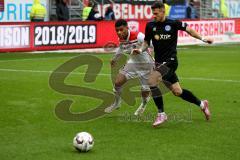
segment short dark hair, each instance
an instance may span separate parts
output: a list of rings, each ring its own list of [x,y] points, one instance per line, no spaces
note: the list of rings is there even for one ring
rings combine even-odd
[[[115,22],[115,27],[126,26],[128,26],[127,21],[123,19],[120,19]]]
[[[151,9],[155,9],[160,8],[158,9],[165,8],[164,3],[160,2],[156,2],[152,4]]]

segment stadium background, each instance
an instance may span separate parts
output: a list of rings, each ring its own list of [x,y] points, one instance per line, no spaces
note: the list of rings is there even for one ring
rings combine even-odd
[[[1,35],[0,44],[0,52],[13,51],[29,51],[44,50],[67,49],[90,48],[101,48],[111,43],[117,44],[117,38],[114,29],[114,21],[81,22],[81,11],[86,1],[80,1],[76,0],[70,1],[70,6],[71,22],[64,23],[64,25],[60,22],[52,22],[55,18],[55,1],[40,0],[48,9],[48,15],[45,22],[41,24],[29,23],[29,14],[31,7],[31,2],[26,0],[20,1],[10,1],[4,1],[4,10],[0,14],[0,31]],[[236,42],[240,42],[239,33],[240,35],[240,12],[240,1],[234,0],[212,0],[196,1],[194,6],[196,12],[192,19],[184,19],[186,16],[186,9],[188,5],[188,1],[181,0],[183,1],[168,1],[171,6],[169,16],[171,18],[177,18],[187,22],[195,29],[204,36],[212,37],[216,43]],[[118,1],[96,1],[98,5],[101,14],[104,15],[104,11],[108,6],[112,5],[117,19],[120,18],[128,19],[129,23],[131,29],[143,32],[145,25],[151,18],[151,11],[150,6],[154,1],[146,1],[142,3],[135,0],[133,4],[128,1],[121,3]],[[179,33],[179,45],[201,44],[201,42]]]

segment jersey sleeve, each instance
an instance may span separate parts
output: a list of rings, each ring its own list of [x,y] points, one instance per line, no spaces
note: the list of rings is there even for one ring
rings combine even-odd
[[[139,32],[137,36],[138,43],[143,43],[144,41],[145,35],[141,32]]]
[[[150,42],[152,38],[152,29],[150,25],[150,23],[147,23],[145,30],[145,36],[144,40],[148,43],[149,46],[150,44]]]
[[[177,30],[187,31],[186,30],[187,25],[188,27],[187,23],[176,20],[175,22]]]

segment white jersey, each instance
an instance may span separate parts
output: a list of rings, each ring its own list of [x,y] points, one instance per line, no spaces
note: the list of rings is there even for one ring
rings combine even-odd
[[[145,36],[142,32],[138,32],[128,31],[128,36],[126,40],[119,39],[120,43],[120,45],[116,52],[116,57],[121,54],[129,54],[130,56],[127,62],[128,63],[154,63],[152,56],[150,55],[150,51],[148,50],[139,54],[135,55],[133,55],[131,54],[133,49],[140,48],[143,42],[144,42],[144,38]]]
[[[139,78],[142,88],[142,90],[147,91],[151,90],[150,89],[148,85],[148,78],[150,74],[154,67],[154,61],[151,55],[150,56],[150,51],[148,50],[139,54],[134,55],[130,53],[132,53],[133,49],[140,48],[144,40],[145,35],[143,33],[139,32],[128,31],[128,36],[126,40],[118,40],[120,41],[120,45],[115,55],[116,60],[120,55],[125,54],[129,54],[129,58],[127,62],[120,71],[121,74],[125,76],[127,80],[135,78]]]

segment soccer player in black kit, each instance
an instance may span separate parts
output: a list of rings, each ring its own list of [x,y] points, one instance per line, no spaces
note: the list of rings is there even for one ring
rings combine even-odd
[[[153,15],[154,21],[147,23],[145,31],[145,40],[141,48],[134,50],[133,54],[137,54],[141,53],[146,50],[152,41],[154,48],[155,56],[155,70],[150,74],[148,82],[150,86],[152,94],[153,99],[158,109],[157,117],[153,125],[155,127],[161,124],[167,120],[167,116],[164,111],[162,94],[158,86],[160,79],[169,88],[174,95],[180,97],[184,100],[197,105],[205,115],[207,121],[210,119],[210,113],[207,100],[201,100],[196,97],[192,92],[186,89],[182,89],[179,83],[178,77],[175,72],[178,66],[177,53],[176,46],[177,48],[178,30],[186,31],[189,35],[204,42],[209,44],[213,43],[213,40],[208,38],[204,38],[200,35],[194,30],[188,27],[187,24],[177,20],[172,20],[165,17],[165,8],[163,3],[159,2],[155,2],[151,7]]]

